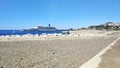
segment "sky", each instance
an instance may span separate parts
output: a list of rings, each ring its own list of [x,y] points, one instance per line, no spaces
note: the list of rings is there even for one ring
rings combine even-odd
[[[72,28],[76,29],[82,27],[87,27],[91,25],[96,25],[105,23],[110,21],[111,22],[120,22],[120,0],[0,0],[0,29],[17,29],[32,28],[32,27],[37,25],[48,26],[48,24],[52,24],[50,25],[53,26],[59,29],[65,29]]]

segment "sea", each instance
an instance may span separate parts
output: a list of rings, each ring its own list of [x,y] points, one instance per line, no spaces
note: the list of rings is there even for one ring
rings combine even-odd
[[[59,30],[51,31],[27,31],[15,30],[0,30],[0,36],[13,35],[20,35],[31,34],[35,35],[34,34],[42,35],[40,34],[53,34],[58,33],[56,34],[61,33],[63,33],[63,30]]]

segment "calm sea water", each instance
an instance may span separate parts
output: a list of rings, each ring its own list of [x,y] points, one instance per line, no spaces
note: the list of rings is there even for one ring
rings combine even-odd
[[[58,33],[62,33],[62,30],[50,31],[26,31],[14,30],[0,30],[0,36],[3,35],[19,35],[32,34],[38,34],[39,35],[43,33],[49,34]]]

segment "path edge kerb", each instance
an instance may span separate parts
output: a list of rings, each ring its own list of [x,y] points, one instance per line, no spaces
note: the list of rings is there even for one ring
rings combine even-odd
[[[79,67],[80,68],[98,68],[100,61],[101,63],[102,58],[99,56],[101,56],[105,53],[106,53],[107,50],[113,48],[110,46],[114,46],[115,43],[119,40],[120,40],[120,37],[119,37],[115,40],[104,49],[101,51],[96,55],[92,58]]]

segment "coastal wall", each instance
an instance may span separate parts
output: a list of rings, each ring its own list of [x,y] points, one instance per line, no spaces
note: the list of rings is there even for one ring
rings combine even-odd
[[[114,35],[119,35],[120,33],[120,31],[112,31],[100,30],[78,30],[76,31],[70,31],[70,35],[73,36],[101,36]]]

